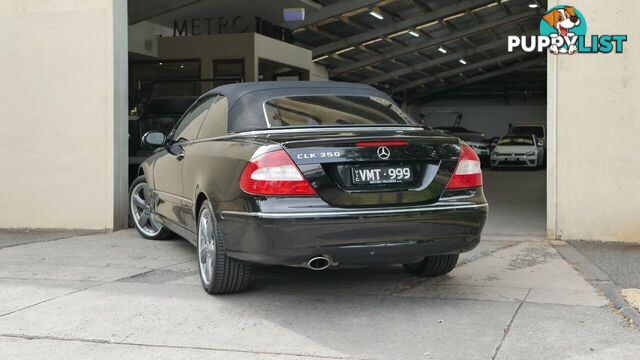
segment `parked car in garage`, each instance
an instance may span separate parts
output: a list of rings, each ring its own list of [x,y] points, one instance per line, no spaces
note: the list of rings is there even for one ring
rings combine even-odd
[[[537,142],[537,146],[542,149],[543,155],[543,162],[542,166],[546,166],[546,158],[547,154],[546,149],[546,125],[542,124],[532,123],[524,123],[520,124],[510,126],[509,134],[516,135],[531,135],[535,136]]]
[[[408,273],[421,276],[438,276],[453,270],[461,252],[469,251],[477,245],[487,216],[487,203],[483,193],[480,161],[472,149],[457,138],[428,130],[418,125],[385,94],[367,85],[329,82],[262,82],[221,86],[203,95],[187,111],[168,136],[156,131],[147,133],[142,141],[157,148],[153,155],[144,161],[130,191],[130,207],[135,228],[146,239],[163,239],[175,232],[197,246],[199,273],[204,290],[213,294],[243,291],[248,286],[253,263],[304,267],[317,270],[335,267],[393,263],[403,264]]]
[[[542,166],[544,154],[544,148],[538,146],[538,142],[534,135],[506,135],[499,140],[491,155],[491,166],[495,168],[504,167],[521,167],[536,168]]]

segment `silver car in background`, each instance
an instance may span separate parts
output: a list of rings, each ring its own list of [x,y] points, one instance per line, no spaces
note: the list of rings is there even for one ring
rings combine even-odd
[[[543,166],[544,154],[544,147],[539,145],[537,140],[534,135],[507,135],[499,140],[491,155],[491,168],[510,167],[537,168]]]

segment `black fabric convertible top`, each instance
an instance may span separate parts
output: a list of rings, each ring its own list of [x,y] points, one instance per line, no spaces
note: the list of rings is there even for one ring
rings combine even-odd
[[[219,94],[227,98],[229,110],[228,133],[264,129],[268,128],[263,106],[264,103],[272,98],[290,96],[321,95],[375,96],[394,102],[388,95],[368,85],[342,82],[320,81],[271,81],[267,82],[252,82],[224,85],[211,90],[204,95]]]

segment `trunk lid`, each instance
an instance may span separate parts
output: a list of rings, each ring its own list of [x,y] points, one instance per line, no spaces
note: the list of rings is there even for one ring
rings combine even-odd
[[[264,137],[269,140],[280,144],[292,159],[323,200],[335,207],[377,207],[426,204],[438,201],[455,169],[460,152],[459,138],[414,128],[367,129],[343,130],[335,129],[310,129],[274,131]]]

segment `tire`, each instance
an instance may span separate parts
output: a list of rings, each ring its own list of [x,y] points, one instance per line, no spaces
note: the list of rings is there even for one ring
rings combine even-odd
[[[459,258],[459,254],[450,254],[448,255],[429,256],[424,258],[421,262],[413,264],[404,264],[403,266],[408,273],[418,276],[432,277],[446,274],[452,271],[455,267]]]
[[[129,205],[130,221],[133,226],[143,238],[153,240],[164,240],[175,236],[174,234],[163,226],[153,211],[150,195],[150,188],[143,175],[136,178],[132,183],[129,192]]]
[[[250,281],[252,268],[250,264],[231,258],[226,255],[225,247],[221,232],[217,223],[216,217],[210,202],[206,199],[201,207],[198,217],[197,236],[197,242],[198,266],[201,283],[205,291],[210,294],[225,294],[242,292],[247,289]]]

